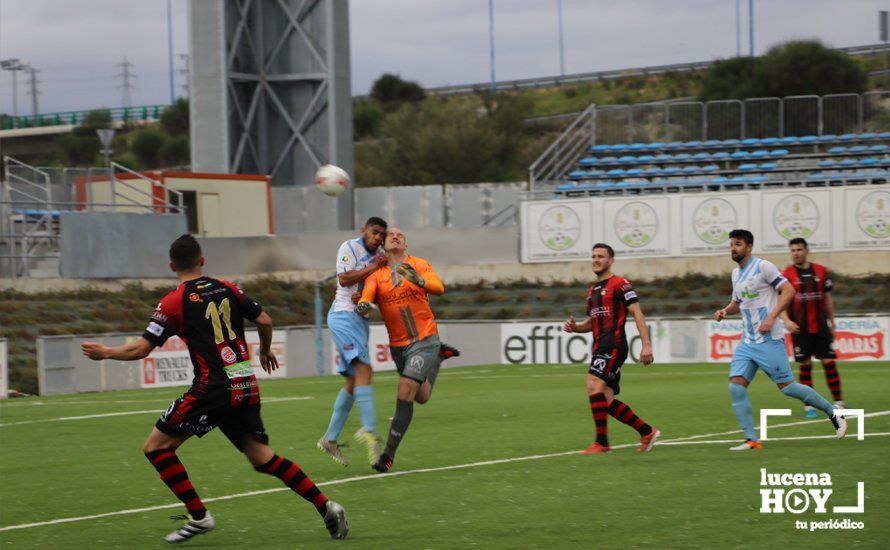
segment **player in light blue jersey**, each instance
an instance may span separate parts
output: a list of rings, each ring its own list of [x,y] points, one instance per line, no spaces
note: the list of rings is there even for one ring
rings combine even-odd
[[[376,434],[376,417],[372,381],[372,370],[369,349],[369,320],[355,312],[354,294],[360,293],[363,281],[380,266],[387,265],[386,256],[379,249],[387,230],[387,222],[378,217],[370,217],[362,228],[360,237],[346,241],[339,248],[336,264],[337,278],[336,294],[327,317],[327,322],[332,334],[339,360],[338,371],[344,378],[344,384],[337,396],[327,432],[317,443],[317,447],[337,462],[345,466],[349,463],[342,453],[338,439],[354,403],[358,403],[362,427],[355,433],[355,438],[367,447],[369,461],[373,463],[380,454],[379,439]]]
[[[793,300],[795,290],[773,263],[752,256],[754,236],[749,230],[737,229],[730,233],[731,258],[740,265],[732,271],[733,296],[728,306],[715,312],[715,319],[719,322],[728,315],[740,312],[743,320],[743,337],[734,352],[730,368],[730,390],[733,410],[747,438],[745,442],[730,449],[738,451],[763,449],[754,427],[752,406],[748,394],[747,388],[759,368],[763,370],[786,396],[795,398],[824,412],[832,423],[839,439],[846,434],[847,424],[840,409],[836,409],[812,388],[795,382],[786,353],[783,325],[777,319]]]

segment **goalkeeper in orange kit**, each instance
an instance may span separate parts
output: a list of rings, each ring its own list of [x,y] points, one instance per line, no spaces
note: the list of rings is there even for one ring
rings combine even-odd
[[[426,260],[407,254],[407,243],[404,233],[396,227],[388,229],[384,242],[384,250],[389,263],[367,276],[356,312],[364,315],[370,312],[372,302],[378,305],[390,339],[390,350],[400,376],[395,411],[384,451],[372,467],[379,472],[386,472],[391,468],[396,451],[411,422],[415,402],[422,404],[430,399],[442,359],[440,352],[441,344],[436,323],[428,302],[428,294],[441,295],[445,292],[443,283]]]

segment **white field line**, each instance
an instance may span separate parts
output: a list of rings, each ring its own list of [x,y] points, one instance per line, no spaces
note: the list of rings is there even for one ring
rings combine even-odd
[[[676,442],[683,441],[687,441],[718,436],[742,433],[742,429],[710,434],[690,436],[671,440]],[[795,426],[819,423],[827,423],[827,418],[821,419],[776,424],[771,427],[773,428]],[[876,417],[881,416],[890,415],[890,410],[865,413],[864,418]],[[759,429],[759,426],[755,427]]]
[[[164,408],[162,405],[159,409],[127,411],[77,416],[71,416],[47,419],[34,420],[6,423],[0,424],[0,427],[23,425],[39,423],[78,420],[143,414],[159,414],[163,412]],[[315,397],[305,396],[303,397],[290,397],[268,398],[262,400],[263,403],[270,403],[286,401],[311,400]]]
[[[506,372],[501,374],[481,375],[474,373],[460,373],[450,369],[443,370],[441,376],[447,374],[449,378],[454,377],[463,380],[485,380],[507,378],[539,378],[572,377],[583,376],[587,374],[587,365],[574,365],[567,367],[548,367],[555,369],[578,369],[577,372],[532,374],[511,372]],[[644,370],[648,367],[632,365],[631,369],[641,369],[639,370],[626,370],[622,368],[622,378],[642,376],[648,377],[655,376],[724,376],[728,378],[726,365],[714,363],[714,370],[704,371],[690,371],[679,374],[675,372],[662,371],[652,372]],[[858,369],[854,367],[842,369],[846,372],[880,372],[876,369]]]
[[[383,474],[375,474],[338,479],[317,483],[318,487],[323,487],[376,479],[423,473],[447,471],[558,457],[580,454],[580,449],[563,452],[525,456],[430,468],[391,472]],[[130,509],[85,516],[64,518],[40,522],[0,527],[0,532],[82,521],[122,515],[127,515],[182,507],[182,503],[177,503],[134,509]],[[203,499],[206,503],[280,492],[290,490],[287,486],[273,489],[261,490]],[[738,440],[692,441],[676,439],[659,442],[657,445],[691,445],[725,443],[737,443]],[[834,438],[834,436],[807,436],[774,438],[769,441],[794,440],[806,440]],[[865,433],[867,437],[890,436],[890,432]],[[612,449],[619,449],[637,447],[638,443],[612,446]],[[702,434],[694,437],[711,437],[722,434]],[[730,433],[742,433],[740,430]]]

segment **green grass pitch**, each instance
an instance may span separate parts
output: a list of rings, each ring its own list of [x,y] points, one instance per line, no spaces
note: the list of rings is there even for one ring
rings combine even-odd
[[[877,434],[858,442],[855,421],[846,440],[810,437],[834,434],[827,420],[770,429],[770,438],[800,438],[767,440],[763,452],[731,453],[720,440],[742,440],[738,433],[697,438],[678,445],[657,445],[648,455],[636,452],[637,433],[613,419],[609,420],[610,440],[615,450],[607,455],[589,456],[567,453],[588,446],[595,431],[587,404],[584,366],[490,366],[444,369],[430,404],[418,406],[393,468],[402,475],[373,476],[357,443],[344,450],[353,464],[343,469],[315,449],[315,442],[325,430],[340,381],[336,376],[263,382],[263,416],[274,450],[300,464],[328,495],[345,506],[352,530],[347,541],[331,541],[314,509],[271,477],[258,474],[218,431],[186,443],[179,453],[200,495],[217,518],[218,529],[184,544],[202,547],[231,547],[255,544],[263,547],[426,548],[662,547],[832,547],[887,548],[886,522],[890,511],[890,414],[866,418],[866,433]],[[12,548],[160,548],[164,536],[180,524],[167,517],[184,511],[142,455],[140,446],[160,412],[181,392],[181,388],[6,400],[0,405],[0,546]],[[726,365],[625,365],[620,398],[663,432],[663,441],[739,430],[729,404]],[[834,492],[828,505],[855,505],[857,481],[865,482],[865,514],[760,514],[760,467],[775,473],[830,473]],[[890,363],[845,363],[840,366],[847,406],[873,413],[890,410]],[[805,421],[799,402],[782,396],[762,372],[750,388],[754,408],[793,408],[793,418],[772,418],[770,425]],[[379,431],[385,434],[394,406],[396,376],[383,372],[375,378]],[[833,518],[865,522],[864,530],[797,530],[794,521],[822,521]],[[817,365],[814,371],[815,388],[827,396],[824,376]],[[350,438],[359,425],[355,409],[343,433]],[[101,518],[46,524],[54,520],[110,513]],[[215,500],[252,491],[269,491],[262,494]],[[166,505],[170,508],[120,513]]]

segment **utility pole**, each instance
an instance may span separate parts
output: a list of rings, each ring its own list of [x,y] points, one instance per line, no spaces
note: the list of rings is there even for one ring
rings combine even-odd
[[[749,0],[748,5],[749,3],[749,55],[753,58],[755,54],[754,37],[754,0]]]
[[[117,87],[122,90],[122,106],[129,109],[132,105],[132,99],[131,90],[135,88],[135,85],[130,81],[137,77],[130,70],[134,65],[127,60],[125,55],[122,63],[116,66],[121,67],[121,73],[115,76],[122,80],[122,84]]]
[[[13,58],[0,61],[0,69],[12,72],[13,98],[13,115],[14,119],[18,117],[17,94],[17,77],[16,72],[26,70],[28,66],[17,58]]]
[[[558,10],[558,18],[559,40],[560,75],[565,77],[564,50],[563,18],[562,7],[562,0],[558,0],[557,6]]]
[[[28,67],[27,72],[29,73],[30,79],[29,85],[30,91],[26,93],[32,96],[32,108],[35,119],[39,114],[39,109],[38,96],[40,93],[37,86],[40,81],[37,80],[36,73],[41,72],[33,67]]]
[[[168,45],[168,55],[169,89],[169,100],[171,105],[175,102],[174,81],[173,52],[172,14],[171,0],[167,0],[167,23]]]
[[[489,0],[488,4],[489,10],[489,31],[490,53],[490,62],[491,82],[490,86],[492,92],[496,91],[495,57],[494,25],[493,0]]]

